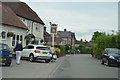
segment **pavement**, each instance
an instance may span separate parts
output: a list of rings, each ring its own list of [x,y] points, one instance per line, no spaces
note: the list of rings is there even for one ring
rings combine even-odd
[[[55,61],[57,62],[45,63],[44,61],[40,61],[30,62],[26,60],[21,60],[21,64],[19,65],[15,64],[15,60],[13,58],[12,65],[9,67],[4,67],[6,66],[2,67],[2,78],[49,78],[50,77],[50,73],[51,74],[56,70],[54,69],[58,69],[57,68],[60,64],[60,62],[61,64],[63,60],[64,62],[65,57],[62,57],[57,60]]]

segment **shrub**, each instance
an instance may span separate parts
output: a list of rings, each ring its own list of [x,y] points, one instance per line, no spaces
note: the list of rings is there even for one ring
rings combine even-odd
[[[80,45],[75,47],[74,48],[77,53],[78,48],[79,49],[81,54],[91,54],[92,52],[92,48],[91,47],[87,47],[84,45]]]
[[[60,53],[59,56],[65,56],[66,55],[65,50],[65,46],[63,45],[55,45],[55,47],[60,49]]]
[[[56,54],[59,59],[60,56],[60,52],[62,51],[58,48],[55,48]]]

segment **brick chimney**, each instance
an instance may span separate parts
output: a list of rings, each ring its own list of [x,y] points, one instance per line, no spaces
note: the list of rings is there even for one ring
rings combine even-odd
[[[44,28],[44,34],[46,31],[46,25]]]
[[[68,29],[64,29],[65,33],[67,30]]]

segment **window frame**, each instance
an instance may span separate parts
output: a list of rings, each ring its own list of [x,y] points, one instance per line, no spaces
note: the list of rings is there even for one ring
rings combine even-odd
[[[22,34],[15,34],[15,39],[12,39],[12,46],[14,47],[17,43],[17,42],[21,41],[23,43],[23,36]],[[15,42],[13,46],[13,40]],[[18,35],[18,39],[17,41],[17,37]],[[14,36],[13,35],[13,37],[14,37]],[[21,36],[22,36],[22,37],[21,38]],[[22,40],[21,40],[21,39],[22,39]]]
[[[7,31],[3,30],[1,33],[1,34],[2,40],[6,40],[7,38]],[[3,38],[3,34],[2,33],[5,32],[5,36],[4,37],[6,38]]]

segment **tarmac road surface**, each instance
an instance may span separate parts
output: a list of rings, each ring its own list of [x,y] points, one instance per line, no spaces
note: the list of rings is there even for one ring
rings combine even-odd
[[[118,78],[118,76],[119,68],[114,66],[107,67],[109,66],[101,65],[101,64],[100,60],[98,60],[94,58],[92,58],[90,54],[74,54],[76,55],[66,56],[66,57],[64,61],[59,67],[53,74],[53,75],[50,76],[53,78]]]

